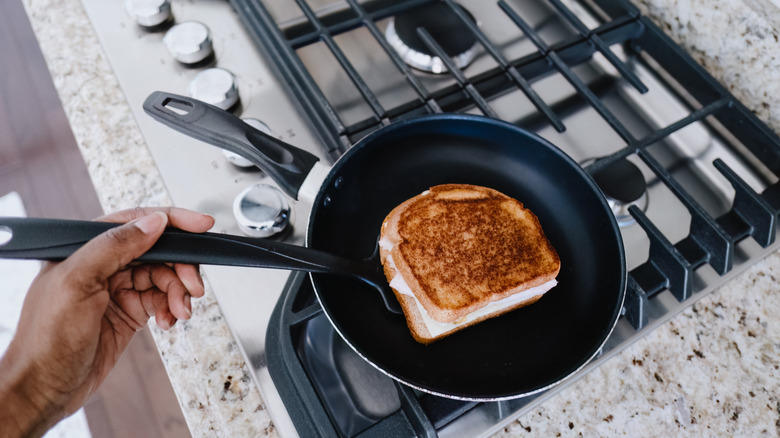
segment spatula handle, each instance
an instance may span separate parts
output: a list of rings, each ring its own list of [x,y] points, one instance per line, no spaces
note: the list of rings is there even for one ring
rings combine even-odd
[[[168,228],[152,248],[136,260],[146,262],[204,264],[271,268],[351,275],[353,261],[312,249],[269,240],[214,233],[194,233]],[[11,234],[10,241],[0,245],[0,258],[60,261],[66,258],[94,237],[118,225],[114,223],[36,218],[12,218],[2,217],[0,221],[0,243],[3,235]]]

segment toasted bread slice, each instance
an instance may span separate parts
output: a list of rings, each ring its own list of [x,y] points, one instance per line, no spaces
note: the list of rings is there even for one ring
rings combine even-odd
[[[404,311],[410,330],[417,341],[426,344],[481,321],[533,303],[556,284],[555,278],[560,270],[560,259],[543,232],[536,216],[518,201],[499,192],[485,187],[452,184],[436,186],[396,207],[384,220],[380,237],[380,256],[386,276]]]

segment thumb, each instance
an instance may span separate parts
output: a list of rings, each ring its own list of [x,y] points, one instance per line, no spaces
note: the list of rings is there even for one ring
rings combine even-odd
[[[110,276],[123,269],[131,262],[142,255],[152,247],[162,234],[167,224],[168,218],[163,212],[156,212],[125,224],[112,228],[92,239],[66,259],[62,264],[67,264],[66,270],[74,277],[70,277],[88,294],[104,288],[104,283]]]

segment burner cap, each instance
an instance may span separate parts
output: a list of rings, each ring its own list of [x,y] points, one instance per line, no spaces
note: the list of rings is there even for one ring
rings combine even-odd
[[[646,189],[647,185],[641,171],[637,166],[626,159],[622,159],[610,165],[593,175],[594,180],[604,194],[618,222],[621,227],[633,224],[635,221],[628,211],[629,206],[635,205],[642,210],[646,210],[648,202]]]
[[[594,180],[604,193],[611,198],[624,203],[629,203],[637,200],[645,193],[646,187],[646,183],[640,169],[635,165],[627,160],[623,159],[616,162],[608,166],[594,175]]]
[[[434,2],[398,14],[391,21],[386,31],[386,37],[391,45],[401,56],[408,65],[424,71],[438,74],[446,71],[446,67],[438,57],[434,56],[416,32],[419,27],[424,27],[432,37],[453,60],[459,68],[465,68],[474,58],[476,38],[461,21],[452,9],[444,3]],[[471,14],[461,6],[457,6],[463,10],[472,21],[476,22]]]

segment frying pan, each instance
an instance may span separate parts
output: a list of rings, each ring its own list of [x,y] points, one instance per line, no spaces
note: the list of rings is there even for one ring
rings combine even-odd
[[[598,353],[616,324],[621,311],[626,285],[626,271],[622,240],[613,215],[596,184],[571,158],[546,140],[506,122],[478,116],[455,114],[438,114],[393,123],[364,137],[329,169],[310,154],[257,131],[232,114],[196,100],[156,91],[144,102],[145,111],[159,121],[186,134],[248,158],[270,175],[291,197],[307,199],[312,203],[305,244],[310,248],[352,259],[364,259],[374,251],[382,221],[395,206],[437,184],[462,183],[490,187],[517,199],[535,213],[562,262],[557,286],[533,305],[488,320],[426,346],[413,341],[404,318],[387,311],[370,286],[353,278],[317,273],[310,274],[316,296],[333,327],[353,350],[385,374],[417,389],[445,397],[481,401],[505,400],[536,393],[559,383],[576,372]]]

